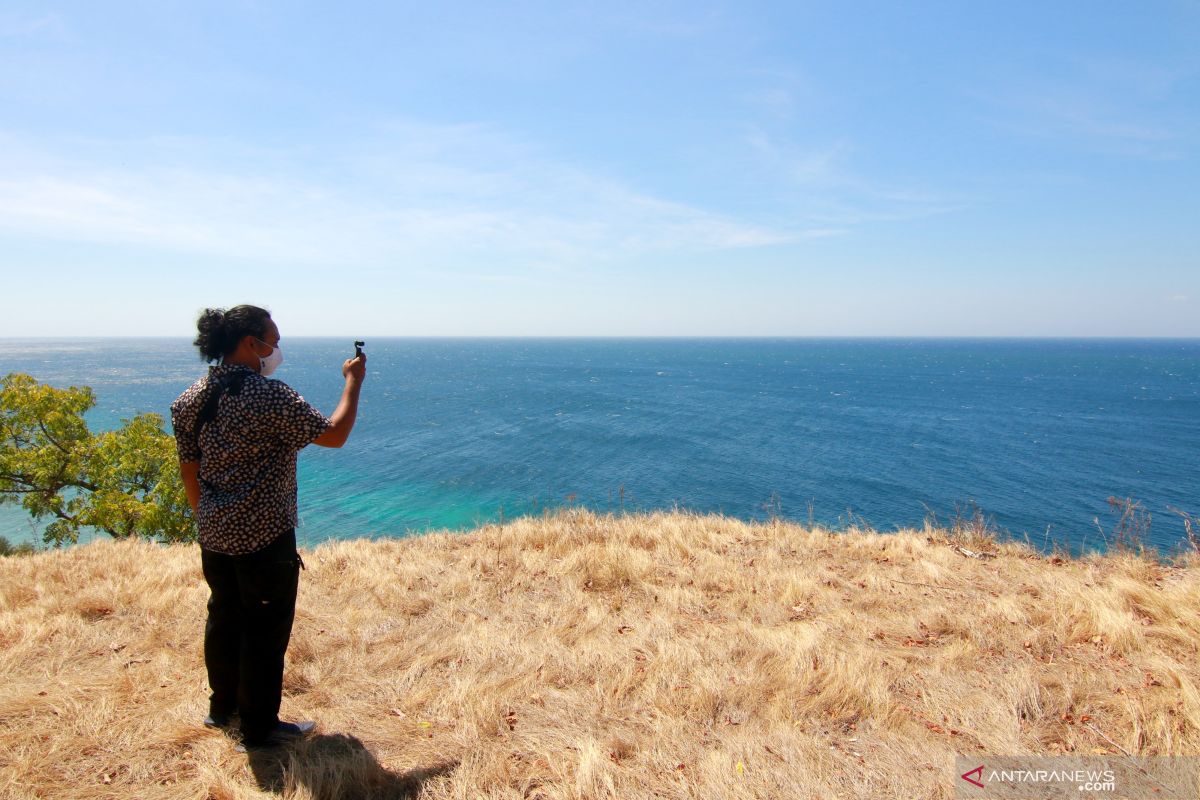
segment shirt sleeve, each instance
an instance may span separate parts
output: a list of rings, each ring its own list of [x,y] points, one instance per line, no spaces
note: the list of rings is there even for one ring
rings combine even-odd
[[[306,401],[294,389],[280,381],[272,381],[276,389],[276,397],[271,406],[277,411],[278,432],[285,445],[295,450],[302,449],[332,426],[332,421]]]
[[[198,396],[194,386],[174,401],[170,408],[172,425],[178,455],[180,462],[199,462],[201,455],[198,442],[198,432],[196,428],[198,413]]]

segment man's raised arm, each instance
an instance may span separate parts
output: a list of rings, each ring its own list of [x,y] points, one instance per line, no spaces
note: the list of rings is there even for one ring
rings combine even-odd
[[[362,354],[344,362],[342,370],[346,382],[339,404],[330,419],[334,423],[312,442],[322,447],[341,448],[347,440],[355,422],[362,383],[365,377],[366,354]]]

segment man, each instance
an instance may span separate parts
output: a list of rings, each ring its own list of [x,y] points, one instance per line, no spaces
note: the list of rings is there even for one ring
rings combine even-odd
[[[211,591],[204,640],[204,654],[211,691],[207,726],[230,728],[239,716],[243,748],[274,746],[308,733],[315,722],[285,723],[279,719],[285,654],[293,623],[299,572],[303,565],[296,548],[297,500],[296,465],[298,451],[310,443],[336,448],[344,445],[354,424],[365,370],[365,354],[343,362],[345,386],[334,415],[326,417],[285,383],[268,378],[282,361],[279,330],[265,309],[242,304],[229,310],[206,309],[198,319],[196,345],[205,361],[220,361],[175,400],[171,411],[182,476],[198,529],[203,572]]]

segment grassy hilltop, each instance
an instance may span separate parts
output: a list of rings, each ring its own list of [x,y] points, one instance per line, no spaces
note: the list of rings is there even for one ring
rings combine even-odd
[[[458,534],[438,533],[400,540],[336,542],[307,551],[285,681],[284,717],[318,719],[319,736],[291,748],[249,757],[235,752],[233,741],[198,724],[207,709],[201,642],[206,596],[197,547],[109,541],[0,562],[0,796],[14,798],[250,798],[254,797],[591,798],[730,798],[953,797],[955,754],[1200,754],[1200,572],[1195,561],[1169,567],[1128,553],[1068,560],[981,538],[968,541],[939,530],[832,533],[787,523],[749,524],[727,518],[676,513],[617,517],[571,511]]]

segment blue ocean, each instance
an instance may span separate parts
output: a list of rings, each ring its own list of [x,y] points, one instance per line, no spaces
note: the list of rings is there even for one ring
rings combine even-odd
[[[945,522],[976,507],[1002,531],[1040,546],[1058,545],[1076,551],[1100,547],[1116,522],[1107,497],[1134,498],[1153,516],[1149,543],[1166,551],[1183,541],[1184,527],[1171,508],[1200,513],[1200,340],[802,339],[421,339],[369,339],[368,376],[355,432],[342,450],[307,447],[300,456],[301,541],[309,545],[330,538],[400,536],[441,528],[455,529],[571,505],[613,512],[677,508],[754,519],[778,516],[835,527],[856,523],[884,530],[920,525],[930,514]],[[169,402],[207,369],[188,340],[181,339],[0,340],[0,373],[25,372],[53,385],[90,385],[99,400],[88,421],[99,430],[142,411],[168,415]],[[284,336],[285,363],[276,375],[328,414],[340,397],[340,362],[353,353],[350,340],[289,338]],[[13,541],[40,540],[38,529],[17,507],[0,507],[0,534]]]

